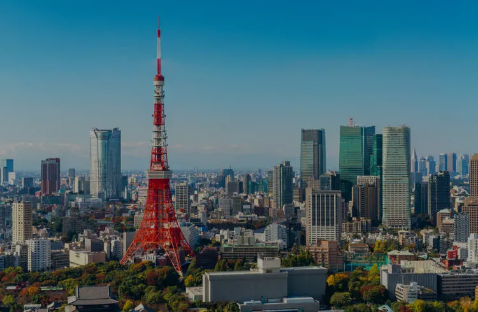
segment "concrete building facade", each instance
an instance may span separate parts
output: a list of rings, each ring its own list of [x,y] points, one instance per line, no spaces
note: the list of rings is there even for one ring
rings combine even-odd
[[[14,202],[12,206],[12,244],[24,242],[32,238],[32,227],[33,223],[32,218],[32,202],[22,201],[24,202]]]
[[[306,191],[306,241],[307,245],[313,245],[319,240],[334,240],[340,242],[342,229],[342,200],[341,191],[318,191],[308,188]]]

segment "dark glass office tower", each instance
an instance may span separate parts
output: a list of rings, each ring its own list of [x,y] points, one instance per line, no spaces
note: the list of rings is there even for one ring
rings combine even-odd
[[[351,198],[351,194],[352,186],[357,183],[357,176],[370,175],[370,171],[371,167],[370,158],[373,152],[375,128],[374,126],[368,127],[352,126],[340,126],[340,143],[339,166],[339,170],[342,186],[343,198],[348,202]]]
[[[302,181],[306,183],[311,179],[319,179],[320,176],[326,172],[326,150],[325,129],[301,129],[301,144],[300,167],[300,176]]]

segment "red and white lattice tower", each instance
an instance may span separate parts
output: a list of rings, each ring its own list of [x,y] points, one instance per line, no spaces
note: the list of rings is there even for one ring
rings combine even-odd
[[[124,264],[133,259],[136,254],[154,250],[163,250],[170,260],[176,271],[181,272],[181,263],[179,255],[179,249],[181,246],[188,255],[194,256],[194,253],[182,233],[176,218],[176,215],[173,207],[170,186],[170,180],[172,173],[169,169],[167,155],[167,150],[164,105],[164,78],[161,73],[161,56],[160,31],[158,25],[157,44],[157,73],[154,78],[154,97],[153,132],[151,153],[150,170],[146,173],[149,180],[147,199],[144,213],[140,228],[135,237],[121,261]]]

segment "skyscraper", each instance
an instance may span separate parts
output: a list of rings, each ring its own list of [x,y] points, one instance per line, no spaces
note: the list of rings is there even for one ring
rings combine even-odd
[[[423,157],[421,157],[418,161],[418,172],[422,175],[420,176],[424,177],[428,175],[427,165],[427,162],[425,158]]]
[[[439,155],[439,158],[438,171],[446,171],[448,167],[448,155],[443,153]]]
[[[357,179],[357,194],[358,200],[357,204],[358,216],[361,218],[369,219],[374,222],[380,220],[380,204],[381,200],[380,191],[380,178],[376,176],[358,176]]]
[[[342,208],[341,191],[317,191],[307,187],[306,192],[306,245],[314,245],[319,240],[332,240],[340,242],[341,238],[342,214]]]
[[[69,181],[68,181],[70,186],[73,186],[75,178],[75,170],[74,168],[70,168],[69,170],[68,168],[68,177]]]
[[[457,157],[456,153],[452,152],[451,152],[447,154],[447,167],[445,170],[450,172],[451,173],[457,172],[456,171],[456,165]]]
[[[180,183],[175,185],[175,210],[184,212],[189,218],[190,214],[190,192],[191,194],[190,186],[185,183]]]
[[[352,125],[346,126],[340,126],[340,141],[339,164],[339,170],[342,186],[342,190],[345,201],[349,201],[351,198],[351,191],[352,187],[356,182],[357,176],[370,175],[370,157],[373,153],[374,142],[375,126],[367,127],[356,126]]]
[[[293,199],[293,170],[291,166],[289,161],[285,161],[278,165],[273,168],[273,208],[277,209],[282,208],[283,205],[292,203]]]
[[[457,242],[467,242],[467,238],[468,238],[470,233],[469,222],[469,218],[468,214],[462,212],[460,213],[455,214],[454,219],[455,220],[454,227],[454,241]]]
[[[426,159],[426,163],[427,173],[428,175],[437,173],[436,172],[436,161],[435,161],[433,156],[428,155]]]
[[[12,244],[24,242],[32,238],[32,202],[22,201],[24,202],[14,202],[12,206]]]
[[[370,171],[370,175],[375,176],[377,176],[381,178],[382,174],[383,152],[383,135],[381,134],[375,134],[373,138],[373,145],[372,154],[370,157],[370,164],[371,168]]]
[[[42,196],[50,196],[56,194],[60,189],[60,158],[49,158],[41,161],[41,192]]]
[[[110,130],[100,130],[95,128],[90,131],[90,194],[95,197],[100,197],[107,199],[119,198],[122,191],[121,158],[121,131],[117,128]]]
[[[12,159],[2,159],[0,163],[0,184],[2,184],[4,182],[8,182],[8,177],[10,172],[14,172],[14,160]]]
[[[383,198],[382,202],[383,208],[383,225],[387,227],[403,229],[411,229],[410,194],[410,128],[405,126],[391,127],[383,127]]]
[[[411,159],[411,172],[413,172],[414,173],[419,171],[418,164],[418,160],[416,152],[416,150],[414,147]]]
[[[429,179],[428,186],[428,214],[433,220],[434,225],[436,225],[436,215],[439,211],[450,208],[450,176],[448,171],[444,171],[437,174],[431,175]]]
[[[301,144],[300,167],[300,176],[302,181],[306,184],[309,179],[319,179],[319,176],[326,172],[326,150],[325,129],[301,129]]]
[[[465,154],[464,155],[460,155],[457,159],[457,161],[456,165],[457,171],[461,176],[465,176],[469,174],[469,164],[470,160],[469,155]]]
[[[469,178],[470,186],[470,196],[473,197],[477,197],[478,195],[478,154],[474,154],[471,159],[470,162]]]

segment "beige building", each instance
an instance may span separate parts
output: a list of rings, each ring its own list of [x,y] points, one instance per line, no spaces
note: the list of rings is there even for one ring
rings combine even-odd
[[[478,233],[478,197],[470,197],[472,196],[465,198],[464,203],[464,207],[462,208],[462,212],[466,213],[469,217],[469,233]]]
[[[32,203],[24,201],[22,202],[17,202],[13,203],[12,210],[12,244],[23,242],[32,238]]]
[[[105,253],[104,251],[96,252],[90,252],[83,250],[70,250],[69,253],[69,261],[70,267],[76,267],[86,265],[90,263],[94,263],[105,262]]]
[[[329,241],[321,240],[316,242],[316,245],[308,246],[307,249],[312,255],[316,263],[320,266],[327,268],[329,271],[334,272],[340,271],[344,269],[344,256],[337,241]]]

